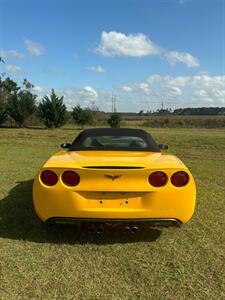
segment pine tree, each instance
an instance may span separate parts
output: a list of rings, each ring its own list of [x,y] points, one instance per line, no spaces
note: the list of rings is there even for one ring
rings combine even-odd
[[[58,97],[55,93],[54,89],[52,89],[51,95],[47,96],[47,95],[43,98],[41,103],[39,105],[39,114],[44,123],[46,127],[51,128],[57,128],[63,126],[66,122],[68,118],[66,107],[64,103],[63,102],[63,95],[62,97]]]

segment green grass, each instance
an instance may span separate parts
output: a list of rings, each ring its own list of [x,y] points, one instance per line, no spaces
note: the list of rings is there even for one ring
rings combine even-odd
[[[155,229],[135,235],[125,236],[119,232],[101,236],[90,235],[85,231],[78,233],[74,226],[58,226],[48,229],[37,219],[33,210],[31,192],[34,175],[41,165],[53,152],[58,150],[60,143],[71,141],[78,132],[75,128],[53,130],[29,129],[0,129],[0,223],[0,300],[24,299],[151,299],[155,300],[176,299],[225,299],[225,134],[225,130],[187,129],[149,129],[158,143],[169,143],[169,151],[178,155],[192,171],[197,183],[197,206],[193,219],[186,225],[179,229],[175,228]]]

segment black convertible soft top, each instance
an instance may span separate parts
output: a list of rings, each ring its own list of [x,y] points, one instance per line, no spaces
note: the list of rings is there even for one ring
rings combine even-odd
[[[86,129],[80,133],[77,137],[73,142],[69,150],[69,151],[88,150],[120,150],[129,151],[159,152],[161,151],[159,147],[153,139],[151,135],[145,131],[140,129],[124,128],[94,128],[90,129]],[[95,138],[98,137],[129,137],[133,138],[140,139],[144,142],[146,146],[144,147],[131,146],[127,147],[118,147],[113,145],[105,147],[100,146],[96,145],[92,147],[84,145],[84,141],[88,138]]]

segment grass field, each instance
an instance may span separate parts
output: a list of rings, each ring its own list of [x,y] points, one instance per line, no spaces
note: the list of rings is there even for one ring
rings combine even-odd
[[[225,130],[189,129],[149,129],[158,143],[169,143],[169,151],[178,155],[192,171],[197,183],[197,206],[193,219],[186,225],[180,228],[155,229],[135,235],[124,235],[120,233],[113,233],[109,236],[97,236],[89,234],[85,231],[78,233],[75,227],[67,226],[58,227],[48,230],[37,218],[33,210],[31,192],[34,175],[41,165],[53,152],[58,150],[61,142],[70,142],[79,131],[71,128],[54,130],[28,129],[0,129],[0,241],[0,300],[27,299],[151,299],[156,300],[175,299],[225,299]]]

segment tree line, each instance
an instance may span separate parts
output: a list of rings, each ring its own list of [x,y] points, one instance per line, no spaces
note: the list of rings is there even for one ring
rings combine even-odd
[[[144,115],[190,115],[188,116],[197,115],[202,115],[207,116],[212,115],[210,116],[217,115],[225,115],[225,107],[189,107],[185,108],[180,108],[173,110],[171,108],[167,109],[158,109],[155,111],[147,111],[146,113],[142,110],[140,110],[138,114],[139,116]]]
[[[61,127],[66,124],[71,117],[77,125],[82,127],[85,125],[93,125],[96,121],[96,111],[92,110],[89,108],[83,108],[79,105],[77,105],[69,112],[66,107],[63,96],[59,97],[56,93],[54,89],[52,89],[50,95],[45,95],[38,104],[37,101],[37,96],[33,92],[33,85],[26,79],[24,79],[22,86],[18,86],[18,84],[8,77],[0,76],[0,126],[8,121],[14,122],[19,127],[26,127],[33,115],[34,116],[44,123],[47,128],[56,128]],[[120,125],[121,118],[120,114],[114,113],[109,116],[108,123],[111,127],[119,127]]]
[[[185,108],[175,109],[173,112],[173,114],[178,115],[225,115],[225,107],[197,107],[193,108],[189,107],[190,108]]]
[[[79,104],[72,108],[72,111],[68,111],[64,102],[64,97],[57,95],[54,89],[52,89],[50,94],[43,97],[38,104],[37,95],[34,94],[34,86],[26,79],[23,80],[22,86],[20,86],[10,78],[2,74],[0,77],[0,127],[8,122],[19,127],[24,127],[31,123],[32,118],[40,120],[47,128],[57,128],[63,126],[71,119],[79,126],[84,127],[84,125],[94,125],[99,122],[97,115],[97,111],[89,108],[82,108]],[[170,115],[225,115],[225,107],[197,107],[195,108],[191,107],[189,108],[180,108],[173,111],[170,109],[159,109],[156,111],[150,111],[144,112],[142,109],[138,114],[132,113],[132,115],[144,116],[153,115],[159,115],[163,116]],[[110,114],[107,123],[112,127],[120,127],[122,115],[128,115],[115,112]],[[4,62],[0,56],[0,62]]]

